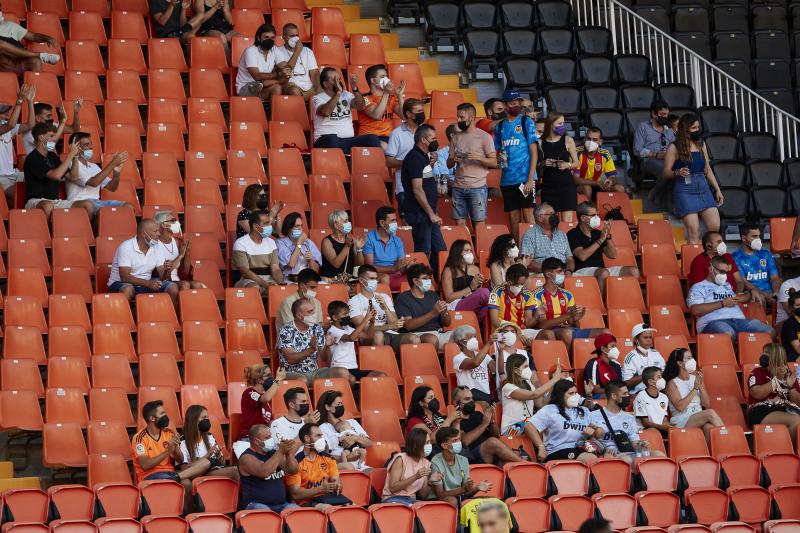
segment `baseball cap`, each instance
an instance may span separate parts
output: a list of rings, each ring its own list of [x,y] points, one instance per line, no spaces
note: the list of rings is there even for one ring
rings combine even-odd
[[[657,330],[651,327],[645,323],[641,323],[634,325],[632,329],[631,338],[637,338],[640,334],[648,331],[652,332],[656,332]]]
[[[4,113],[10,110],[13,107],[9,104],[3,103],[0,103],[0,113]]]
[[[606,333],[599,335],[595,338],[594,344],[596,349],[593,353],[599,353],[601,348],[604,347],[613,342],[616,342],[616,338],[613,335]]]
[[[506,90],[503,95],[503,101],[506,102],[524,98],[520,92],[515,90]]]

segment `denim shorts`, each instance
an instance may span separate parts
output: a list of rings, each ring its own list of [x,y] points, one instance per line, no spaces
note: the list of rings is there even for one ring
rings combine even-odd
[[[488,187],[484,186],[476,188],[462,188],[454,187],[452,190],[452,217],[457,220],[465,220],[468,216],[474,222],[480,222],[485,220],[487,215]]]
[[[98,209],[106,207],[119,207],[123,206],[127,203],[119,200],[106,200],[92,199],[91,202],[93,203],[94,207]]]
[[[160,292],[166,292],[173,283],[172,281],[166,280],[161,280],[161,286],[159,290],[153,290],[139,285],[133,286],[135,294],[144,294]],[[120,281],[116,281],[108,286],[108,291],[112,293],[121,292],[125,288],[133,285]]]

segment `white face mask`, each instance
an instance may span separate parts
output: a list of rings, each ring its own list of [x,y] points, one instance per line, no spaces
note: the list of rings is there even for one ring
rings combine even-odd
[[[557,286],[562,286],[565,280],[565,275],[563,274],[556,274],[553,280],[554,282]]]
[[[620,350],[616,347],[612,347],[609,351],[607,355],[610,360],[615,361],[619,358],[620,354]]]
[[[312,315],[308,315],[303,317],[303,322],[308,326],[312,326],[316,324],[316,320],[313,314]]]
[[[430,279],[420,279],[420,289],[421,291],[426,292],[430,290],[432,286],[432,280]]]
[[[570,396],[566,399],[566,403],[567,407],[574,408],[578,407],[580,404],[581,397],[580,399],[580,397],[577,393]]]
[[[385,77],[380,79],[378,84],[381,89],[384,89],[391,83],[389,77]]]
[[[317,291],[309,289],[304,291],[306,297],[309,298],[315,298],[317,294]]]
[[[684,362],[684,367],[687,372],[691,373],[695,371],[697,367],[697,363],[695,359],[693,358]]]
[[[475,337],[471,337],[465,344],[466,348],[471,351],[477,351],[479,347],[479,343],[477,338]]]
[[[599,143],[595,142],[597,141],[587,139],[585,142],[585,148],[587,152],[592,153],[597,151],[599,147]]]
[[[364,285],[366,290],[370,292],[374,292],[377,289],[378,285],[378,280],[376,279],[370,279],[368,280],[367,280],[365,285]]]
[[[289,48],[295,48],[295,47],[299,41],[300,41],[299,36],[294,36],[289,39],[287,45],[288,43]]]
[[[602,222],[601,218],[597,215],[595,215],[590,218],[589,223],[590,228],[595,229],[596,229],[600,226]]]
[[[727,246],[725,242],[723,241],[724,242],[720,242],[716,248],[716,249],[718,255],[723,255],[727,253]]]
[[[274,438],[272,436],[265,440],[262,447],[265,452],[268,452],[273,451],[276,449],[277,445]]]
[[[524,285],[513,285],[509,287],[509,290],[515,297],[518,296],[523,289]]]
[[[467,252],[462,255],[464,262],[469,265],[474,263],[474,254],[471,252]]]
[[[757,251],[761,250],[763,246],[762,240],[759,238],[757,238],[752,241],[751,240],[750,246],[752,250]]]
[[[507,331],[503,333],[503,343],[507,346],[513,346],[515,345],[517,340],[517,336],[515,332],[511,331]]]
[[[527,380],[529,381],[532,377],[533,373],[530,367],[526,367],[521,370],[520,375],[523,380]]]
[[[508,248],[507,254],[509,258],[517,258],[520,252],[519,247],[515,246],[509,249]]]
[[[725,284],[727,281],[727,275],[722,273],[718,273],[714,275],[714,280],[716,284],[721,286]]]
[[[319,453],[322,453],[326,448],[326,442],[324,438],[320,438],[314,442],[313,446],[315,450]]]
[[[176,221],[170,225],[170,231],[174,234],[181,234],[181,227],[180,222]]]
[[[656,388],[660,391],[664,390],[666,386],[666,382],[664,378],[662,377],[657,380],[656,384]]]
[[[429,457],[433,450],[433,447],[431,443],[425,443],[423,453],[425,457]]]

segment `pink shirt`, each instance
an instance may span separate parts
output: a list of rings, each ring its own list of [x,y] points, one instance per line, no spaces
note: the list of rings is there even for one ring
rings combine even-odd
[[[401,479],[407,479],[413,476],[422,468],[430,468],[432,463],[426,458],[416,461],[405,453],[398,453],[392,458],[387,467],[387,471],[390,470],[393,464],[397,460],[401,460],[402,464],[402,472]],[[421,478],[416,480],[405,489],[394,493],[390,492],[390,476],[387,475],[384,487],[382,493],[382,498],[386,498],[392,496],[404,496],[416,498],[416,493],[419,492],[427,481],[427,478]]]
[[[492,136],[479,128],[472,132],[464,132],[455,134],[449,150],[452,155],[475,152],[485,157],[495,152]],[[472,160],[464,160],[464,162],[456,165],[455,176],[455,186],[459,188],[476,188],[485,186],[489,169],[479,162]]]

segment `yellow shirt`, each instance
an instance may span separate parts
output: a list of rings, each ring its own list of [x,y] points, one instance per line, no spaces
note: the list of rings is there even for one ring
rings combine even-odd
[[[594,181],[599,183],[603,174],[608,178],[612,178],[616,176],[616,168],[611,155],[607,150],[601,147],[591,156],[586,154],[585,147],[579,146],[577,149],[579,166],[574,174],[583,179]]]

